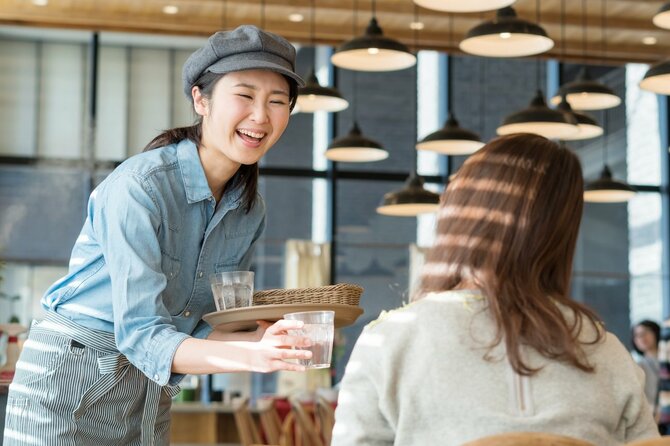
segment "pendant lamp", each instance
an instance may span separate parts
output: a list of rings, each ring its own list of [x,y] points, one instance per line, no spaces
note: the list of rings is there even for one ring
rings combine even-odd
[[[591,78],[586,67],[582,67],[576,80],[572,82],[565,84],[559,88],[557,95],[552,98],[551,102],[556,105],[561,102],[561,95],[566,95],[568,101],[574,110],[600,110],[615,107],[621,103],[621,99],[606,85]]]
[[[506,58],[527,56],[540,54],[547,51],[553,47],[554,43],[543,28],[537,24],[518,18],[515,11],[512,7],[506,7],[498,10],[496,18],[476,26],[467,33],[466,37],[460,44],[460,49],[467,53],[479,56],[492,57],[501,57]]]
[[[318,111],[337,112],[346,109],[349,105],[348,101],[342,97],[338,90],[334,88],[324,87],[320,85],[313,69],[312,69],[307,77],[305,86],[299,89],[297,104],[300,112],[305,113],[310,113]]]
[[[546,104],[542,91],[538,90],[535,96],[528,107],[518,112],[513,113],[504,118],[502,125],[497,128],[497,134],[504,135],[515,133],[530,133],[540,135],[550,139],[565,139],[576,134],[578,131],[576,119],[558,110],[550,109]]]
[[[603,130],[594,118],[586,114],[575,112],[571,107],[565,96],[563,96],[561,101],[556,108],[567,115],[568,119],[575,119],[578,130],[573,135],[569,135],[561,139],[567,141],[585,140],[597,137],[603,134]]]
[[[625,182],[614,179],[611,171],[607,163],[607,149],[608,135],[606,135],[603,144],[603,169],[598,179],[594,181],[590,182],[585,185],[584,200],[588,202],[601,203],[612,203],[625,202],[629,200],[636,194],[636,190]],[[605,129],[607,127],[607,111],[604,118]]]
[[[650,67],[644,76],[643,80],[640,82],[639,87],[645,90],[664,95],[670,95],[670,60],[665,60]]]
[[[376,210],[380,214],[390,216],[396,216],[411,217],[426,213],[436,212],[439,207],[439,194],[427,190],[423,187],[424,183],[423,179],[417,175],[417,152],[413,149],[413,168],[403,187],[385,194]],[[417,122],[418,70],[415,70],[415,81],[413,102],[414,128],[416,134]],[[415,4],[414,9],[414,21],[418,23],[418,8]],[[415,30],[414,35],[415,47],[417,47],[417,31]]]
[[[615,180],[609,167],[605,164],[600,176],[597,180],[586,184],[584,195],[584,200],[588,202],[599,203],[609,203],[626,202],[630,200],[636,193],[635,189],[630,186],[626,183],[621,181]]]
[[[670,2],[665,2],[658,11],[653,17],[652,22],[657,26],[664,29],[670,29]]]
[[[555,105],[561,102],[561,95],[566,95],[568,101],[574,110],[599,110],[612,108],[617,106],[621,103],[621,99],[615,94],[613,90],[603,83],[596,81],[592,79],[586,66],[583,66],[578,75],[576,80],[560,87],[558,93],[550,101]],[[586,0],[582,0],[581,12],[582,16],[582,53],[584,59],[587,60],[586,49],[586,36],[587,28],[586,19],[587,15],[586,6]],[[601,14],[602,25],[601,23],[603,48],[603,57],[606,53],[606,31],[607,27],[606,16],[606,0],[602,0],[601,5],[602,9]]]
[[[438,11],[458,13],[479,12],[495,10],[511,5],[517,0],[471,0],[467,1],[459,0],[414,0],[415,4],[424,8]]]
[[[570,115],[575,118],[578,130],[575,134],[564,137],[562,141],[571,140],[584,140],[593,138],[603,134],[603,130],[594,118],[584,113],[580,113],[573,110],[565,94],[560,96],[561,100],[557,108],[565,113]],[[565,0],[561,0],[561,46],[562,60],[566,57],[565,51],[567,44],[565,33]]]
[[[335,139],[330,143],[325,154],[327,158],[333,161],[344,162],[371,162],[383,160],[388,157],[388,153],[379,143],[364,136],[361,131],[357,122],[355,120],[348,134],[343,137]]]
[[[336,112],[346,109],[349,104],[341,95],[337,89],[321,86],[316,76],[314,69],[311,69],[307,78],[305,87],[299,88],[297,100],[297,107],[300,112],[307,113],[311,113],[319,111]],[[315,0],[311,0],[310,34],[311,44],[314,49],[315,46]]]
[[[476,133],[461,127],[455,116],[452,97],[453,97],[453,60],[448,60],[447,87],[448,109],[449,112],[447,120],[442,128],[428,135],[416,144],[416,150],[426,150],[448,155],[468,155],[473,153],[483,146],[484,144]],[[451,27],[453,30],[453,16],[452,14]]]
[[[353,122],[352,127],[348,134],[342,137],[334,139],[328,146],[325,155],[329,160],[340,162],[372,162],[384,160],[388,157],[388,153],[378,142],[364,136],[357,122],[357,81],[358,73],[352,72],[352,118]]]
[[[398,41],[384,36],[375,16],[375,0],[372,0],[372,17],[363,36],[356,37],[342,44],[331,57],[331,62],[337,67],[359,71],[369,71],[378,72],[399,70],[411,67],[416,64],[416,57],[409,50],[407,46]]]
[[[479,136],[473,132],[463,128],[459,124],[452,113],[449,113],[448,119],[442,128],[428,135],[416,144],[416,150],[426,150],[448,155],[468,155],[473,153],[484,145]]]
[[[376,209],[379,214],[390,216],[404,216],[411,217],[426,213],[436,212],[439,206],[439,194],[427,190],[423,187],[424,181],[417,175],[415,171],[412,172],[402,188],[385,194],[380,204]]]

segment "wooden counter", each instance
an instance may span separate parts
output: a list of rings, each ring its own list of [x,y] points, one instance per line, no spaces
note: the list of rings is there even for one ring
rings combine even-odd
[[[174,402],[171,409],[172,417],[170,438],[172,443],[203,444],[230,443],[240,443],[234,419],[234,411],[231,404],[215,403],[204,404],[197,402]]]

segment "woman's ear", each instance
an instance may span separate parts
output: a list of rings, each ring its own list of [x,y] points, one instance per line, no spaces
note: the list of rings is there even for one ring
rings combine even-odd
[[[194,86],[191,91],[195,112],[199,115],[205,117],[207,116],[209,111],[207,98],[203,95],[198,87]]]

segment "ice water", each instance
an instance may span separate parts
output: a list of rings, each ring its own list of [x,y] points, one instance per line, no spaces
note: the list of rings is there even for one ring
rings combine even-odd
[[[307,337],[311,339],[311,346],[306,348],[301,348],[304,350],[310,350],[312,353],[312,359],[298,359],[299,363],[309,368],[326,368],[330,367],[332,352],[334,329],[332,322],[324,324],[305,324],[301,330],[295,330],[296,334]]]
[[[226,284],[219,283],[215,284],[212,284],[212,290],[214,297],[217,311],[246,307],[251,306],[252,296],[252,289],[249,285],[241,283],[234,283]]]

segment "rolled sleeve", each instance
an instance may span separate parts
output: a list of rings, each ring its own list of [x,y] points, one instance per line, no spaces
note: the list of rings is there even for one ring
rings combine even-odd
[[[201,320],[195,328],[192,333],[192,337],[200,339],[206,339],[212,333],[213,329],[209,324]]]
[[[163,303],[161,295],[168,283],[161,266],[161,250],[157,235],[161,228],[162,221],[160,212],[149,185],[144,182],[142,178],[131,173],[122,173],[105,185],[99,192],[95,202],[97,218],[92,222],[99,239],[111,280],[114,332],[118,349],[123,354],[150,379],[162,385],[170,381],[172,360],[179,345],[188,335],[178,332],[172,323],[169,312]]]

